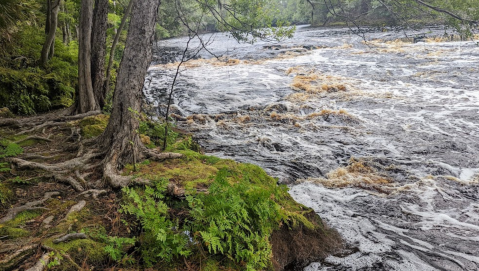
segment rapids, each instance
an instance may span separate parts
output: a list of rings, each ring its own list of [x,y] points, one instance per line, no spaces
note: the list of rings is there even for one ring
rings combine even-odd
[[[366,34],[367,42],[347,29],[318,29],[299,26],[294,38],[280,42],[260,42],[253,44],[239,44],[224,34],[204,35],[209,42],[208,50],[224,58],[215,61],[205,50],[199,53],[200,58],[184,64],[175,88],[172,114],[179,128],[192,132],[202,147],[210,154],[259,165],[290,186],[290,194],[299,202],[314,209],[329,225],[340,232],[348,246],[344,253],[328,257],[324,262],[311,264],[304,270],[479,270],[479,79],[479,46],[473,41],[445,41],[438,38],[416,43],[399,40],[406,35],[401,32],[371,32]],[[186,38],[162,40],[156,48],[156,62],[150,68],[143,90],[151,109],[162,115],[176,65],[170,62],[177,60]],[[442,35],[446,31],[440,28],[408,33],[409,37]]]

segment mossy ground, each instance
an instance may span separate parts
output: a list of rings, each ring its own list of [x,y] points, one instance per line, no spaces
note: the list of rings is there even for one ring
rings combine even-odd
[[[147,267],[141,252],[144,225],[133,215],[121,212],[122,206],[126,201],[125,192],[109,190],[107,194],[95,199],[78,195],[70,186],[54,182],[51,178],[43,176],[41,171],[27,171],[21,172],[13,170],[5,174],[5,178],[0,179],[0,194],[4,208],[0,213],[2,218],[10,206],[19,206],[31,201],[40,199],[47,191],[59,191],[60,195],[45,201],[42,210],[21,212],[15,219],[0,225],[0,247],[16,249],[32,240],[53,250],[55,257],[64,258],[49,269],[54,270],[72,270],[81,267],[87,269],[108,270],[126,269],[135,270]],[[156,162],[145,160],[135,166],[127,165],[122,174],[136,176],[151,180],[164,180],[185,191],[182,196],[166,193],[164,201],[168,208],[166,218],[181,227],[187,224],[192,218],[192,203],[184,198],[190,195],[209,195],[210,187],[218,178],[218,174],[222,174],[229,186],[234,187],[247,184],[247,189],[240,193],[266,194],[269,201],[277,205],[278,213],[273,226],[268,228],[265,238],[274,231],[305,228],[318,232],[327,233],[319,217],[312,218],[310,209],[294,201],[288,193],[288,187],[277,184],[277,180],[269,176],[260,167],[202,154],[198,145],[192,141],[191,136],[170,132],[174,139],[170,139],[167,150],[184,154],[183,158]],[[233,257],[211,251],[207,247],[207,243],[196,241],[189,241],[191,254],[175,257],[170,263],[160,262],[149,266],[157,270],[246,270],[247,263],[237,260]],[[81,128],[83,137],[93,137],[99,135],[106,126],[108,116],[101,115],[94,117],[90,117],[69,125]],[[39,153],[43,155],[50,155],[55,143],[34,142],[24,145],[24,153]],[[89,238],[56,244],[52,241],[66,233],[84,232]],[[162,141],[161,136],[152,133],[162,129],[148,123],[145,136],[152,137],[152,147]],[[70,208],[81,200],[87,201],[85,207],[80,211],[67,215]],[[53,129],[47,131],[58,142],[70,135]],[[16,141],[26,138],[15,136],[15,131],[0,131],[5,138],[11,141]],[[40,255],[33,255],[30,259],[24,262],[21,268],[31,267]],[[57,154],[60,158],[51,160],[52,163],[68,159],[72,154]],[[278,269],[272,264],[275,255],[273,250],[266,269]],[[131,243],[114,243],[123,238],[135,240]],[[13,182],[18,177],[30,181],[23,183]],[[198,234],[193,232],[192,240],[201,240]],[[54,217],[48,225],[43,222],[50,217]],[[145,187],[136,187],[141,194]],[[115,257],[114,253],[119,253],[120,257]]]

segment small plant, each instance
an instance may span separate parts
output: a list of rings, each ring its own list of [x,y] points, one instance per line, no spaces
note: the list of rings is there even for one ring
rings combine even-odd
[[[28,180],[24,180],[18,176],[16,177],[10,181],[13,183],[18,184],[30,184],[30,183]]]
[[[178,224],[169,219],[168,207],[164,201],[165,197],[164,195],[169,181],[163,179],[153,182],[153,186],[146,186],[145,190],[126,187],[123,190],[126,196],[126,203],[121,205],[120,212],[134,216],[139,220],[143,232],[139,239],[141,246],[140,250],[144,261],[148,266],[152,266],[154,263],[163,261],[169,263],[176,257],[181,256],[188,256],[191,252],[188,246],[188,236],[181,231]]]
[[[23,150],[18,144],[10,142],[7,140],[3,140],[1,141],[0,142],[0,158],[13,157],[23,153]]]
[[[1,163],[0,161],[0,172],[8,172],[10,171],[10,167],[9,163]]]
[[[7,140],[0,140],[0,167],[0,172],[10,172],[10,163],[4,162],[1,161],[2,160],[8,157],[13,157],[23,153],[23,149],[17,144],[11,142]],[[0,184],[0,204],[6,204],[11,196],[12,193],[11,190],[1,183]]]
[[[165,130],[168,125],[157,122],[149,121],[141,121],[139,127],[139,133],[145,135],[149,137],[151,141],[151,144],[147,146],[149,147],[162,146],[165,138]],[[179,134],[175,132],[171,129],[171,125],[168,126],[167,146],[171,146],[178,140]]]
[[[52,267],[58,266],[62,263],[61,262],[63,259],[62,255],[59,253],[57,253],[53,251],[49,253],[49,258],[54,260],[49,261],[47,265],[46,264],[47,269],[54,268]],[[43,264],[45,265],[44,261]]]
[[[125,247],[130,246],[135,244],[136,239],[132,238],[119,237],[115,236],[108,236],[106,241],[108,245],[105,248],[105,250],[113,260],[118,261],[123,260],[126,254],[125,251],[124,253]]]

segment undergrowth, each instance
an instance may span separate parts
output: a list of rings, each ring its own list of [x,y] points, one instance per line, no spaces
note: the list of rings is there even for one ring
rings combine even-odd
[[[287,186],[277,185],[277,181],[268,175],[259,167],[249,164],[242,164],[205,155],[191,150],[191,136],[177,140],[171,147],[176,151],[184,154],[184,158],[163,163],[149,162],[138,165],[137,176],[146,176],[153,181],[150,186],[123,188],[124,202],[121,206],[125,221],[133,234],[129,237],[109,236],[110,245],[106,248],[111,258],[124,264],[126,257],[132,262],[125,250],[136,242],[136,250],[146,267],[163,266],[173,266],[184,259],[206,255],[203,261],[227,261],[212,265],[221,266],[228,263],[233,264],[237,270],[272,270],[272,249],[269,239],[274,230],[285,224],[294,227],[301,225],[311,228],[316,227],[303,216],[307,208],[295,202],[287,192]],[[169,193],[168,184],[172,182],[182,186],[186,191],[183,199]],[[206,190],[198,187],[207,187]]]
[[[14,157],[22,153],[23,153],[23,149],[17,144],[4,139],[0,141],[0,173],[4,174],[10,171],[10,164],[4,159],[10,157]],[[13,197],[13,192],[9,188],[4,182],[4,180],[0,179],[0,206],[5,204]],[[13,182],[19,182],[24,181],[19,178],[15,178]]]
[[[55,43],[55,55],[49,62],[45,68],[40,68],[39,65],[40,54],[44,37],[44,32],[40,28],[32,26],[28,26],[16,34],[15,41],[15,46],[9,46],[4,53],[9,56],[4,58],[0,62],[0,107],[8,107],[13,113],[27,115],[47,111],[56,108],[67,107],[73,104],[73,98],[77,81],[77,76],[78,72],[77,63],[78,46],[76,42],[72,42],[69,46],[65,46],[58,37]]]

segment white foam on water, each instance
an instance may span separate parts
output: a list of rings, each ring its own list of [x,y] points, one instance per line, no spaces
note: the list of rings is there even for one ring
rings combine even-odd
[[[392,183],[366,188],[362,187],[330,188],[308,182],[291,186],[290,192],[295,200],[315,210],[329,225],[338,230],[349,247],[356,248],[355,253],[343,256],[329,256],[324,262],[312,264],[304,270],[439,270],[479,270],[479,145],[479,90],[477,86],[477,48],[471,42],[449,42],[410,44],[392,44],[370,49],[359,43],[360,39],[343,33],[337,34],[334,29],[299,29],[294,39],[280,44],[287,46],[306,44],[324,45],[329,48],[315,50],[300,56],[267,60],[255,65],[214,66],[208,65],[186,69],[181,73],[175,104],[183,114],[210,114],[229,113],[222,126],[211,116],[206,117],[205,123],[179,124],[181,128],[189,129],[199,135],[201,145],[221,157],[259,164],[271,174],[282,179],[325,177],[328,172],[347,165],[351,157],[375,169]],[[289,87],[295,75],[285,75],[287,68],[298,66],[325,76],[329,75],[353,87],[346,93],[328,93],[310,97],[305,101],[288,101],[284,99],[293,92]],[[237,45],[219,34],[212,50],[240,55],[265,53],[265,41],[257,45]],[[151,87],[145,91],[153,104],[158,105],[156,93],[169,81],[168,76],[154,76],[162,70],[150,69]],[[353,118],[344,120],[337,116],[306,118],[311,112],[345,109]],[[273,105],[283,105],[285,113],[297,119],[272,120],[266,108]],[[394,38],[395,33],[371,33],[368,38]],[[247,123],[238,123],[234,118],[239,115],[252,117]],[[181,39],[164,41],[166,45],[175,46]],[[346,42],[353,42],[353,49],[342,45]],[[307,106],[309,111],[300,111],[301,106]]]

